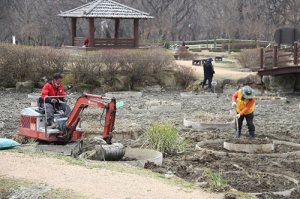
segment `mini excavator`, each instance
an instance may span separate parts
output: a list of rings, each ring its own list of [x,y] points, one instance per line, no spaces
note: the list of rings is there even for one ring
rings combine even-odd
[[[106,150],[114,150],[112,151],[106,151],[107,154],[112,154],[116,157],[107,157],[107,159],[116,160],[121,159],[125,153],[125,149],[123,145],[118,143],[114,144],[111,141],[112,137],[111,132],[113,132],[116,113],[116,98],[108,98],[97,95],[83,93],[77,100],[69,117],[68,117],[61,113],[54,113],[54,120],[57,121],[55,128],[49,128],[47,125],[47,116],[44,109],[42,108],[41,103],[44,103],[40,96],[37,101],[38,107],[32,107],[26,108],[21,111],[19,129],[19,136],[45,141],[48,143],[53,143],[51,146],[56,143],[60,145],[70,145],[73,147],[64,147],[72,151],[66,153],[74,156],[74,153],[79,153],[82,149],[82,129],[77,127],[80,120],[80,113],[89,106],[99,107],[104,109],[100,118],[100,124],[105,110],[106,112],[103,136],[103,140],[107,143],[104,144],[108,146]],[[102,99],[106,100],[110,100],[110,102],[103,102]]]

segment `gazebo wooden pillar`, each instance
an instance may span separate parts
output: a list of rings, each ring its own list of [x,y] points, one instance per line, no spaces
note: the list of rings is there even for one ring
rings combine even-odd
[[[120,23],[120,19],[115,19],[115,32],[114,37],[115,39],[119,38],[119,31]]]
[[[74,39],[76,36],[76,26],[77,18],[71,18],[71,44],[73,47],[75,43],[74,40],[76,39]]]
[[[134,47],[137,48],[139,47],[139,19],[135,18],[137,19],[134,19]]]
[[[95,47],[95,40],[94,33],[96,29],[94,25],[94,18],[89,18],[89,47]]]

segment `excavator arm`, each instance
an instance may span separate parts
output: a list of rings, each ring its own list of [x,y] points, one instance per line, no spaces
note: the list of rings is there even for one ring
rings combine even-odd
[[[107,144],[111,144],[112,135],[109,134],[113,131],[114,126],[116,111],[116,99],[114,98],[106,98],[99,95],[95,95],[89,94],[84,93],[83,95],[78,98],[76,103],[67,121],[63,130],[63,133],[62,138],[66,139],[67,140],[71,140],[72,137],[77,125],[80,120],[79,115],[81,111],[82,111],[89,106],[92,106],[106,109],[105,123],[104,126],[103,138],[106,142]],[[112,100],[109,103],[100,101],[100,99],[108,99]]]

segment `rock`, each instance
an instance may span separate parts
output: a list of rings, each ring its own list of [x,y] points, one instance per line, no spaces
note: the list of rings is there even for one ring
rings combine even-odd
[[[295,76],[292,74],[285,74],[287,75],[269,76],[263,76],[263,82],[268,90],[272,91],[273,92],[289,93],[293,93],[296,80]]]
[[[232,193],[226,193],[224,197],[224,199],[236,199],[237,197],[237,195]]]
[[[235,81],[230,78],[224,78],[216,80],[217,81],[217,85],[222,88],[227,84],[235,84]]]
[[[131,81],[130,77],[126,76],[117,76],[115,79],[114,86],[116,90],[121,91],[127,91],[131,90]]]
[[[156,79],[152,77],[145,76],[141,78],[142,84],[145,86],[152,85],[156,83],[158,81]]]
[[[248,75],[248,76],[254,84],[261,85],[263,84],[261,76],[256,73],[252,73]]]
[[[17,82],[16,85],[16,90],[20,92],[32,92],[34,87],[34,82],[31,80],[23,82]]]
[[[143,92],[147,91],[152,92],[161,92],[162,91],[162,87],[159,85],[156,85],[152,86],[148,86],[142,89]]]
[[[176,77],[174,72],[163,72],[158,75],[158,76],[160,83],[161,81],[162,86],[176,86],[178,83],[178,79]]]
[[[46,86],[47,82],[41,81],[43,82],[38,82],[37,85],[38,88],[43,88],[45,84]]]
[[[238,90],[237,87],[232,86],[227,84],[227,85],[224,86],[223,90],[223,94],[226,95],[230,95],[231,96]]]
[[[239,69],[239,72],[251,72],[251,70],[247,68],[243,68],[245,69]]]
[[[248,76],[240,79],[238,79],[237,83],[239,84],[248,85],[253,83],[253,79],[252,79]]]

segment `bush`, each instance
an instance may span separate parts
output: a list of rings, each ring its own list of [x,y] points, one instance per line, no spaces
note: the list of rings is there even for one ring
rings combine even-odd
[[[252,70],[253,71],[258,71],[260,68],[260,60],[261,62],[260,53],[260,49],[254,49],[250,50],[242,50],[238,59],[240,63],[244,68],[248,68]],[[272,63],[272,64],[266,65],[264,67],[265,69],[269,69],[273,68],[273,62],[273,58],[269,59],[264,63]],[[278,62],[283,61],[290,61],[290,63],[292,63],[292,59],[291,61],[290,58],[286,56],[282,57],[280,57],[278,58]],[[279,67],[284,67],[289,65],[290,64],[286,62],[284,63],[280,63],[276,66]],[[289,54],[282,51],[278,51],[278,55]],[[264,56],[269,56],[273,55],[273,52],[269,53]]]
[[[49,79],[52,78],[54,73],[62,73],[64,68],[67,64],[68,60],[68,56],[64,52],[60,50],[56,50],[48,47],[32,47],[17,45],[4,44],[0,46],[0,71],[2,78],[1,82],[5,84],[11,85],[12,83],[14,86],[17,81],[21,81],[32,80],[36,82],[40,80],[40,78],[44,76]]]
[[[102,75],[102,72],[104,67],[101,61],[101,54],[98,52],[90,52],[88,53],[83,55],[77,56],[79,55],[75,56],[75,55],[70,58],[70,65],[69,70],[70,68],[70,73],[73,74],[74,78],[74,83],[76,84],[77,83],[94,84],[95,81],[98,76]]]
[[[143,76],[150,76],[155,78],[159,77],[156,75],[163,71],[171,69],[174,62],[172,55],[168,53],[165,49],[150,49],[148,50],[127,50],[124,54],[123,64],[121,65],[121,69],[123,73],[131,78],[131,86],[132,88],[134,84],[139,83],[142,81]]]
[[[242,50],[238,59],[240,63],[244,68],[248,68],[252,70],[252,71],[256,71],[260,69],[260,49],[252,49],[250,50]]]
[[[142,136],[147,139],[144,145],[152,147],[152,148],[161,152],[172,152],[181,153],[186,151],[186,148],[187,140],[179,135],[179,131],[176,129],[172,127],[172,123],[163,125],[164,124],[158,123],[153,123],[150,127],[147,132],[144,132]]]
[[[180,46],[176,52],[176,54],[178,54],[180,59],[187,60],[192,60],[194,58],[194,54],[189,52],[186,48],[185,46]]]
[[[183,86],[186,88],[192,80],[193,81],[197,79],[197,77],[195,75],[195,69],[185,66],[181,65],[177,67],[178,72],[180,76],[183,81]]]
[[[120,70],[123,66],[124,69],[125,61],[125,60],[128,55],[126,50],[108,49],[109,50],[104,50],[100,51],[101,55],[101,61],[104,65],[104,77],[106,77],[106,79],[110,84],[110,85],[114,87],[116,76],[119,72],[120,74]]]

